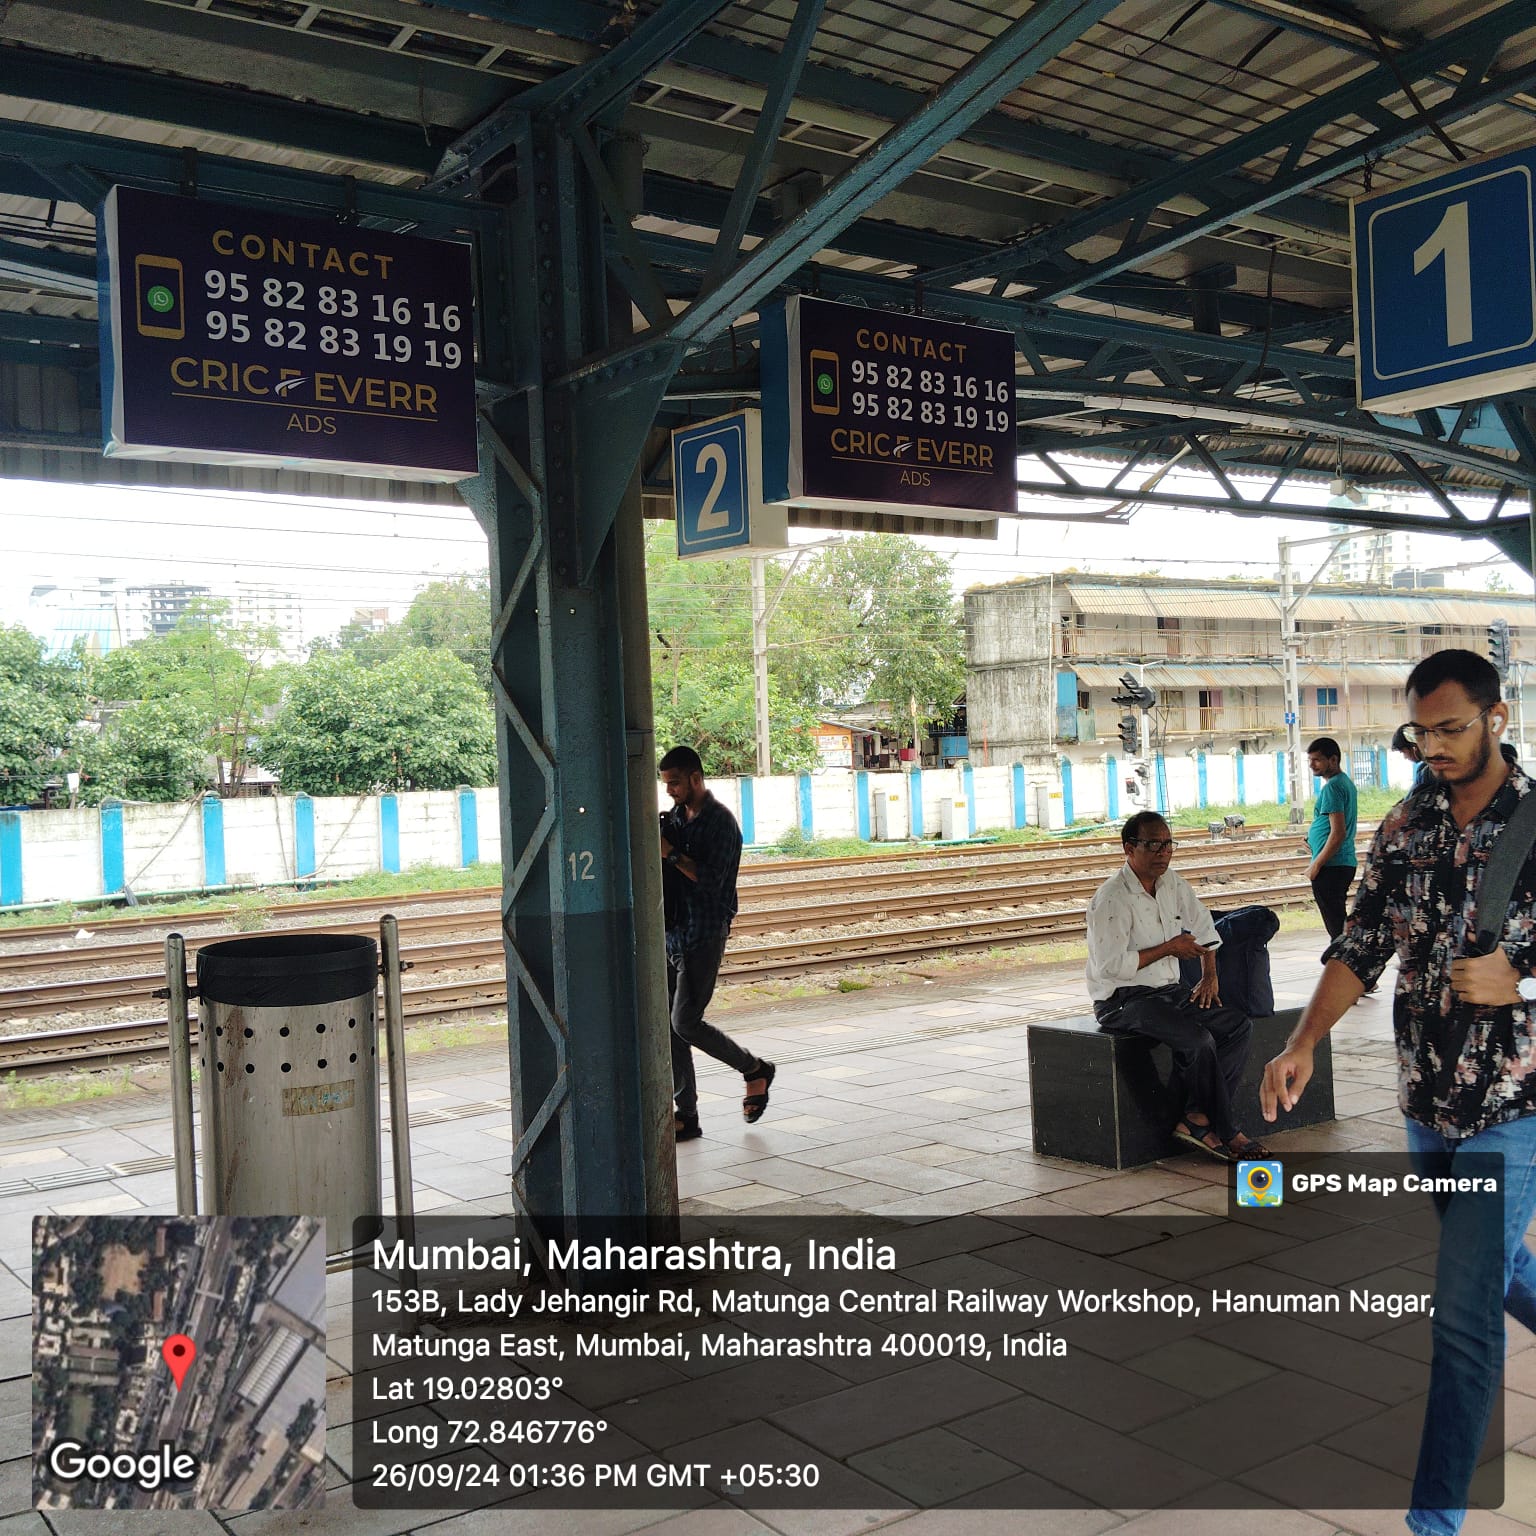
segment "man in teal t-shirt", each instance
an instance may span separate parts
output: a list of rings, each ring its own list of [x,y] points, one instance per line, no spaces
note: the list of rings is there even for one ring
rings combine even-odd
[[[1307,746],[1310,771],[1325,780],[1315,802],[1314,815],[1307,834],[1312,859],[1307,872],[1316,904],[1331,940],[1341,935],[1346,921],[1348,892],[1356,872],[1357,788],[1341,767],[1342,750],[1335,739],[1321,736]]]

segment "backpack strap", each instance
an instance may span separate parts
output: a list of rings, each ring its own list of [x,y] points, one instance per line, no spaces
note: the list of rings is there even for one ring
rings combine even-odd
[[[1494,843],[1480,878],[1475,919],[1476,933],[1469,943],[1469,952],[1474,955],[1492,954],[1502,937],[1511,900],[1522,869],[1536,845],[1536,789],[1521,796]],[[1434,1096],[1441,1101],[1449,1095],[1471,1023],[1462,1009],[1459,1022],[1451,1026],[1439,1041],[1440,1067],[1433,1085]]]
[[[1476,935],[1472,952],[1478,955],[1491,954],[1504,932],[1508,908],[1521,872],[1536,845],[1536,789],[1520,798],[1494,844],[1480,879],[1476,912]]]

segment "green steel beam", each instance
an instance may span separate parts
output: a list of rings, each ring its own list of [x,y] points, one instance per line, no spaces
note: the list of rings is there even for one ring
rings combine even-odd
[[[98,289],[96,262],[92,255],[39,246],[0,237],[0,275],[43,288],[50,292],[95,300]]]
[[[489,206],[371,182],[270,165],[260,161],[199,154],[196,159],[198,191],[240,201],[274,202],[299,209],[378,220],[396,227],[421,226],[430,230],[486,230],[499,223],[500,211]],[[174,191],[182,186],[188,164],[181,148],[72,131],[43,124],[0,120],[0,165],[12,160],[28,171],[65,185],[87,178],[71,195],[91,197],[89,180],[122,181]]]
[[[712,258],[704,280],[706,288],[716,282],[738,254],[779,139],[825,5],[825,0],[799,0],[780,60],[780,67],[755,124],[750,152],[744,162],[719,229]]]
[[[27,47],[0,44],[0,76],[24,82],[26,99],[142,120],[363,163],[426,174],[436,165],[453,132],[446,127],[400,122],[370,114],[348,112],[265,93],[206,84],[161,73],[75,59]]]
[[[1178,165],[1160,177],[1099,202],[1043,232],[994,253],[926,274],[930,283],[957,283],[1000,273],[1002,282],[1029,265],[1062,259],[1071,248],[1096,233],[1129,222],[1131,231],[1116,257],[1077,265],[1067,280],[1045,284],[1034,296],[1043,300],[1063,296],[1134,265],[1298,193],[1311,190],[1378,155],[1424,136],[1430,130],[1416,113],[1404,119],[1391,112],[1389,124],[1343,148],[1297,164],[1318,132],[1346,118],[1372,113],[1402,92],[1398,77],[1423,79],[1536,25],[1528,0],[1509,0],[1505,5],[1375,70],[1201,156]],[[1536,66],[1526,65],[1481,86],[1464,89],[1435,110],[1438,121],[1447,122],[1482,110],[1536,81]],[[1208,199],[1207,211],[1144,238],[1137,238],[1143,220],[1173,199],[1191,195]],[[1222,180],[1276,150],[1287,151],[1276,173],[1236,197],[1217,192]]]
[[[1177,167],[1177,161],[1139,146],[1098,144],[1084,135],[1033,123],[1004,112],[990,111],[955,136],[1064,169],[1110,178],[1131,186],[1160,176]],[[897,123],[918,113],[928,99],[923,91],[884,79],[812,61],[804,68],[799,85],[800,98],[846,108]],[[612,22],[609,8],[583,0],[430,0],[439,8],[487,16],[576,40],[595,42]],[[678,51],[672,62],[768,88],[777,70],[778,52],[729,36],[711,33],[695,36]],[[1321,198],[1305,197],[1290,200],[1277,212],[1305,228],[1341,237],[1347,234],[1347,211]],[[1233,177],[1217,188],[1231,196],[1241,194],[1244,180]]]
[[[820,198],[757,246],[674,322],[673,334],[688,342],[704,341],[728,327],[734,317],[764,299],[783,278],[814,255],[842,229],[895,188],[945,144],[957,137],[1020,84],[1116,7],[1117,0],[1041,0],[1023,18],[1013,23],[931,96],[917,112],[897,125],[825,190]]]

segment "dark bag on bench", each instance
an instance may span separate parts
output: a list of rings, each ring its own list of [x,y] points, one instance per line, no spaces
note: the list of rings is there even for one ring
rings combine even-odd
[[[1275,1009],[1267,944],[1279,928],[1279,918],[1270,908],[1252,904],[1227,913],[1211,912],[1221,944],[1216,952],[1217,978],[1222,1005],[1240,1010],[1252,1019],[1273,1016]],[[1191,988],[1200,980],[1201,964],[1198,960],[1180,960],[1181,980]]]

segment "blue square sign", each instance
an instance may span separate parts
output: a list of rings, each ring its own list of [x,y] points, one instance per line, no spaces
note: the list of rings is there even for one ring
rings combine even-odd
[[[760,412],[745,410],[674,431],[672,438],[672,462],[678,554],[680,558],[750,554],[780,549],[787,545],[787,517],[783,507],[764,507],[762,499]]]
[[[1523,386],[1536,375],[1536,146],[1467,164],[1357,202],[1353,209],[1359,399],[1364,407],[1401,412],[1463,402]]]

